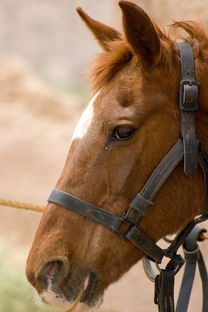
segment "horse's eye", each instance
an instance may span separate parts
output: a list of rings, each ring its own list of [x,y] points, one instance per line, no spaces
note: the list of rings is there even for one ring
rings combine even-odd
[[[117,126],[113,131],[112,136],[112,140],[127,140],[131,138],[134,134],[136,130],[134,127],[126,126]]]

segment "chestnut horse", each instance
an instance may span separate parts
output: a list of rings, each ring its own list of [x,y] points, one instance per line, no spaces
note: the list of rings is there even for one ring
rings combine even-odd
[[[76,9],[103,49],[103,53],[99,55],[95,61],[92,76],[94,95],[79,121],[73,136],[68,156],[62,173],[55,187],[119,216],[127,210],[131,201],[147,180],[155,168],[175,143],[180,135],[180,114],[178,106],[179,86],[181,77],[179,52],[175,41],[168,35],[162,32],[141,8],[128,1],[120,1],[119,5],[123,14],[124,35],[114,29],[91,18],[80,8]],[[27,263],[27,278],[38,292],[43,302],[64,312],[76,305],[74,312],[86,307],[95,307],[101,300],[105,289],[112,283],[116,281],[138,261],[144,257],[144,253],[129,242],[121,239],[105,227],[54,203],[49,203],[44,211]],[[185,176],[182,161],[169,177],[157,195],[152,208],[146,216],[142,218],[139,228],[153,240],[156,241],[168,234],[177,232],[200,212],[204,197],[203,177],[200,169],[193,177]],[[187,33],[182,40],[190,42],[194,53],[197,79],[201,84],[200,107],[196,117],[196,125],[197,135],[206,150],[208,146],[207,126],[208,122],[208,38],[200,26],[191,22],[176,22],[171,29],[179,28]]]

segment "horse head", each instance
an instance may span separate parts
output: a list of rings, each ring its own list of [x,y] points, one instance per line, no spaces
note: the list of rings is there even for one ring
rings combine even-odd
[[[97,206],[118,216],[124,215],[136,193],[141,189],[155,168],[175,143],[180,135],[180,114],[178,106],[179,87],[181,77],[179,52],[176,43],[170,36],[161,31],[154,21],[138,6],[128,1],[120,1],[119,4],[122,11],[124,34],[89,17],[81,8],[76,9],[103,49],[103,53],[97,56],[91,71],[94,95],[84,111],[74,132],[65,166],[57,183],[56,188]],[[27,261],[27,278],[38,292],[43,302],[65,311],[77,304],[76,309],[96,306],[101,300],[105,289],[112,283],[116,281],[138,261],[143,257],[144,253],[129,242],[120,238],[107,228],[54,203],[49,202],[44,212]],[[202,172],[200,170],[192,177],[187,177],[183,170],[183,164],[179,164],[169,177],[157,195],[150,211],[141,221],[138,227],[155,242],[166,235],[177,231],[200,212],[204,196]],[[199,139],[207,147],[206,123],[208,89],[204,87],[207,83],[208,65],[208,39],[200,27],[192,23],[180,22],[171,27],[185,30],[188,35],[183,39],[191,44],[194,52],[197,78],[201,84],[200,100],[201,106],[196,119],[196,128]]]

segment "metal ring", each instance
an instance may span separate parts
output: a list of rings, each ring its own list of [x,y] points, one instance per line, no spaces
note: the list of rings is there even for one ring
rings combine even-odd
[[[173,241],[173,239],[169,239],[166,235],[163,239],[164,241],[168,243],[172,243]]]
[[[144,271],[148,279],[152,282],[154,282],[157,275],[154,271],[151,263],[151,262],[152,261],[147,258],[143,258],[143,265]]]
[[[179,271],[184,263],[184,259],[179,255],[175,255],[179,257],[180,257],[181,261],[176,265],[173,271],[175,276]],[[159,263],[156,263],[156,266],[159,272],[161,272],[162,268],[161,270],[160,265]],[[168,268],[169,263],[173,260],[171,259],[168,263],[165,268]]]

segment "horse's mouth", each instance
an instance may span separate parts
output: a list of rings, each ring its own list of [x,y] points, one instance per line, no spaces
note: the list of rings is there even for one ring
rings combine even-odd
[[[85,279],[84,287],[84,291],[82,296],[80,300],[81,303],[85,303],[86,304],[90,307],[95,305],[95,300],[96,284],[98,284],[98,282],[97,275],[94,273],[90,273],[86,280]]]
[[[42,301],[53,308],[63,311],[69,312],[70,311],[86,311],[87,307],[92,308],[97,307],[101,302],[102,294],[101,290],[100,283],[95,273],[89,273],[85,278],[80,284],[79,286],[72,286],[70,282],[68,288],[66,283],[58,288],[52,288],[45,291],[40,295]]]

